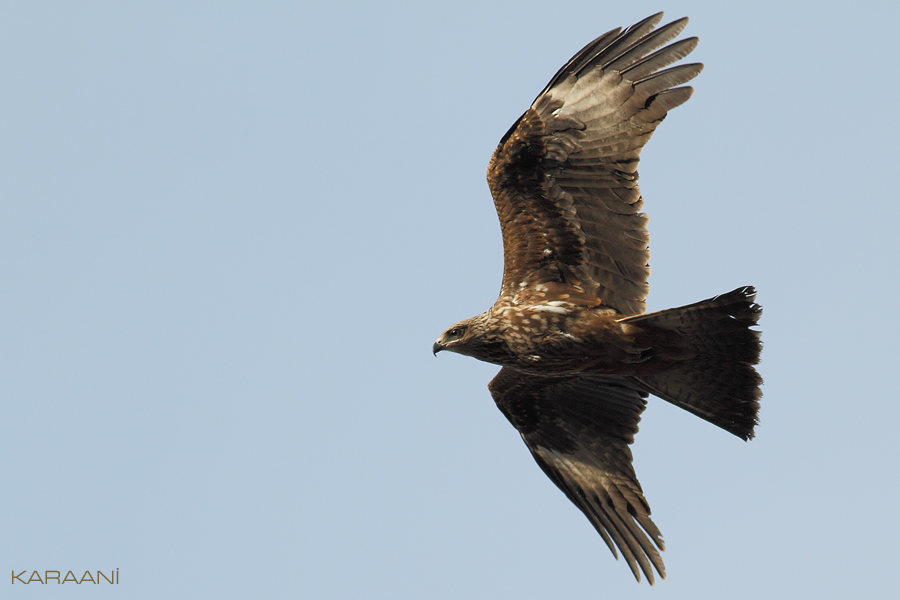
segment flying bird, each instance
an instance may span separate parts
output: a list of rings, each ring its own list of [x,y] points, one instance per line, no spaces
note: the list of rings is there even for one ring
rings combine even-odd
[[[754,367],[760,357],[760,332],[754,329],[762,311],[750,286],[680,308],[647,313],[649,238],[637,173],[640,152],[668,111],[688,101],[693,89],[683,85],[701,72],[702,64],[671,65],[688,55],[698,43],[694,37],[668,44],[685,28],[687,17],[655,29],[663,16],[660,12],[622,31],[619,27],[595,39],[567,62],[502,138],[491,159],[487,177],[501,225],[504,250],[504,271],[499,298],[486,312],[454,324],[435,341],[432,352],[451,351],[503,366],[488,388],[498,407],[520,434],[541,469],[586,516],[617,559],[619,549],[638,582],[642,571],[652,586],[655,571],[664,579],[663,540],[633,469],[630,448],[649,394],[662,398],[743,439],[753,438],[759,404],[761,379]]]

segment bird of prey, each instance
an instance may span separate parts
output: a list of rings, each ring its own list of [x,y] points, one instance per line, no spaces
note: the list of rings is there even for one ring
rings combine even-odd
[[[504,250],[504,271],[499,299],[486,312],[450,326],[433,345],[433,352],[451,351],[503,366],[488,388],[498,407],[518,431],[541,469],[586,516],[617,559],[617,547],[639,582],[642,571],[652,586],[655,572],[666,577],[659,551],[665,547],[634,471],[630,447],[649,394],[668,401],[747,441],[753,436],[759,404],[761,379],[754,367],[760,355],[759,331],[753,329],[762,312],[751,286],[680,308],[644,314],[648,285],[648,235],[637,171],[640,152],[668,111],[689,100],[693,88],[682,85],[700,73],[702,64],[672,65],[696,48],[696,37],[670,43],[687,24],[687,17],[655,29],[663,14],[658,13],[623,31],[617,28],[593,40],[562,67],[500,141],[490,161],[487,177],[501,225]]]

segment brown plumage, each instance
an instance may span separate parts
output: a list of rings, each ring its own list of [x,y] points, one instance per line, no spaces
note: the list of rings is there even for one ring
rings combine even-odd
[[[687,101],[693,89],[679,86],[699,74],[702,64],[670,65],[694,50],[696,37],[666,45],[687,25],[686,17],[654,30],[662,17],[661,12],[623,31],[616,29],[594,40],[573,57],[556,75],[501,140],[488,168],[488,180],[501,224],[504,247],[504,273],[500,296],[493,306],[481,315],[459,322],[442,334],[432,348],[468,355],[503,367],[488,387],[499,408],[520,433],[538,464],[556,485],[583,511],[616,557],[619,549],[638,581],[642,571],[652,585],[654,570],[666,577],[659,551],[665,548],[632,467],[630,447],[649,393],[664,399],[746,440],[752,437],[757,418],[760,378],[755,369],[760,353],[759,333],[753,329],[761,313],[751,286],[688,306],[644,315],[648,275],[649,241],[636,174],[640,151],[669,110]]]

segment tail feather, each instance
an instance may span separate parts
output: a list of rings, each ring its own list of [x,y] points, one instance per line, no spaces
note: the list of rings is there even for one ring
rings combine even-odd
[[[746,440],[753,437],[758,418],[761,378],[754,367],[759,361],[761,345],[760,332],[753,329],[762,313],[762,308],[754,302],[756,290],[748,286],[692,305],[628,318],[629,323],[643,323],[656,328],[674,331],[681,335],[693,351],[691,358],[677,363],[674,368],[658,373],[643,375],[633,378],[648,391]]]

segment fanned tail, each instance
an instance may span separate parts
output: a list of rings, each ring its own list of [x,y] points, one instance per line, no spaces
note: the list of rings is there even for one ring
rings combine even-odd
[[[672,369],[663,372],[633,377],[647,391],[684,409],[745,440],[753,438],[759,406],[761,378],[754,367],[759,361],[761,345],[760,332],[753,329],[762,313],[762,308],[754,302],[756,291],[753,287],[747,286],[713,298],[683,307],[630,317],[624,320],[630,323],[640,323],[679,333],[693,350],[691,358],[675,363]]]

